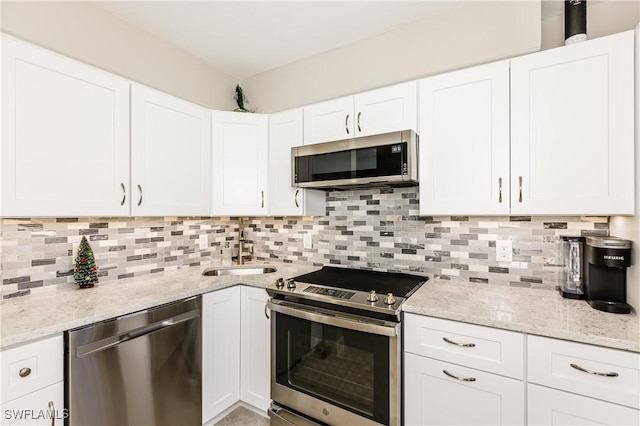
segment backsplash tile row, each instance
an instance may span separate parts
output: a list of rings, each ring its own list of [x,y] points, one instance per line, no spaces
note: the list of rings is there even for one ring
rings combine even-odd
[[[553,289],[559,280],[561,270],[560,235],[609,235],[608,218],[552,217],[471,217],[463,216],[429,217],[419,216],[418,188],[397,188],[335,192],[327,193],[327,215],[323,217],[273,217],[247,219],[248,238],[254,245],[254,257],[259,260],[279,262],[302,262],[320,265],[337,265],[386,271],[409,271],[424,272],[445,278],[459,277],[476,282],[526,287]],[[2,219],[2,296],[19,295],[54,289],[55,284],[72,282],[73,251],[83,236],[87,237],[94,250],[102,284],[116,279],[205,264],[220,258],[220,249],[225,241],[236,242],[238,219],[224,218],[110,218]],[[508,239],[513,240],[513,262],[497,262],[495,256],[495,240]],[[205,233],[208,239],[208,249],[199,250],[199,237]],[[304,234],[310,234],[313,248],[304,248]]]

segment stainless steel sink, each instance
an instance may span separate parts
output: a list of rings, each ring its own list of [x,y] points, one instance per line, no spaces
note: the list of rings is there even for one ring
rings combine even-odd
[[[236,275],[247,275],[264,274],[276,272],[276,268],[267,266],[257,266],[253,267],[226,267],[214,268],[206,269],[201,275],[208,276],[213,276]]]

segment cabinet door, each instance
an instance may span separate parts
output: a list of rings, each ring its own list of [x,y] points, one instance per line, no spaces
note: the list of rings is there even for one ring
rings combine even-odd
[[[511,184],[512,198],[511,213],[516,214],[568,214],[593,215],[634,214],[634,126],[633,121],[634,101],[633,97],[634,77],[633,32],[631,31],[525,56],[511,60]]]
[[[132,214],[139,216],[155,216],[172,215],[177,216],[210,215],[211,183],[211,162],[210,113],[208,109],[157,91],[138,85],[133,85],[131,102],[132,116],[131,128],[132,146],[132,178],[131,182]]]
[[[241,292],[241,394],[241,400],[253,406],[266,413],[270,404],[270,321],[264,308],[269,297],[264,289],[243,286]]]
[[[202,330],[202,345],[203,349],[202,360],[202,416],[204,424],[221,413],[239,400],[240,392],[240,286],[235,286],[203,295]]]
[[[292,171],[291,148],[297,146],[303,145],[303,109],[296,109],[269,115],[269,215],[284,216],[321,215],[325,215],[325,192],[292,187]]]
[[[243,113],[214,111],[212,117],[213,161],[213,189],[212,210],[214,215],[265,215],[268,210],[267,201],[268,177],[268,119],[266,115]]]
[[[527,384],[527,393],[528,412],[527,419],[529,425],[561,426],[586,425],[640,425],[640,411],[587,397],[557,390],[536,385]]]
[[[524,386],[523,382],[463,367],[408,353],[405,353],[405,425],[524,425],[525,410],[524,405]]]
[[[352,96],[348,96],[304,107],[304,144],[311,144],[344,139],[355,137],[354,130],[355,117],[354,116],[354,100]]]
[[[502,61],[481,66],[427,78],[420,81],[420,162],[419,166],[420,194],[420,215],[474,214],[479,215],[504,215],[509,213],[509,61]]]
[[[62,426],[67,415],[64,409],[64,389],[63,382],[61,381],[6,403],[1,406],[2,424],[16,426],[20,425],[37,426],[50,426],[57,425]]]
[[[355,136],[366,136],[410,129],[417,131],[417,83],[413,81],[406,83],[387,87],[355,95]]]
[[[2,40],[2,210],[2,216],[125,216],[129,214],[129,83],[123,79],[67,58],[3,35]]]

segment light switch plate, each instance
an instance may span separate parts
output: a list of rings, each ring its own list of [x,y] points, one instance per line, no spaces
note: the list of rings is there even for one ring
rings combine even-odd
[[[199,249],[202,250],[206,250],[208,247],[208,235],[206,234],[201,234],[199,237]]]
[[[496,240],[496,261],[512,262],[512,240]]]

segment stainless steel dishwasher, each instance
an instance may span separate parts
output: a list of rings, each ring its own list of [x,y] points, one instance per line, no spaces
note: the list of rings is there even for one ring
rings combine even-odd
[[[192,298],[69,331],[65,333],[66,365],[65,400],[69,415],[67,424],[72,426],[103,425],[202,425],[201,412],[201,297]]]

